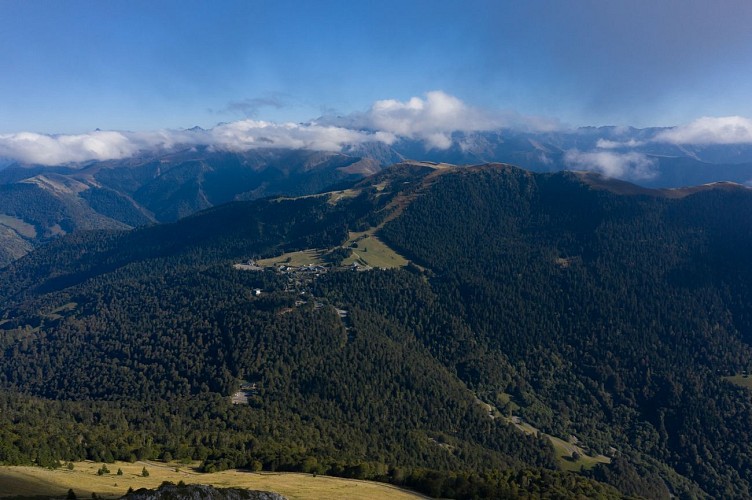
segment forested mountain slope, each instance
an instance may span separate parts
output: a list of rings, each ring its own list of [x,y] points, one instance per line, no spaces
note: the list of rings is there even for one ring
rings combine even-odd
[[[643,453],[668,464],[681,474],[693,479],[714,496],[749,495],[749,394],[725,381],[722,376],[747,370],[750,362],[750,289],[752,266],[746,257],[752,249],[752,192],[745,188],[705,189],[683,197],[655,195],[620,196],[603,189],[587,189],[576,174],[538,176],[503,167],[469,170],[442,177],[431,189],[431,196],[420,197],[382,231],[384,240],[435,273],[435,287],[451,298],[452,307],[473,332],[469,342],[483,347],[476,351],[501,353],[517,371],[500,384],[498,375],[483,373],[491,363],[465,360],[457,349],[445,354],[466,383],[491,399],[501,390],[512,395],[522,414],[555,434],[589,435],[588,443],[601,450],[608,446]]]
[[[660,498],[676,495],[749,496],[752,482],[751,394],[724,378],[750,368],[752,331],[751,288],[752,192],[737,186],[671,193],[634,189],[573,173],[535,174],[501,164],[460,169],[413,162],[392,167],[337,193],[291,199],[274,199],[225,204],[173,223],[124,232],[91,232],[64,237],[29,254],[0,272],[0,326],[2,402],[0,460],[11,462],[155,457],[200,458],[207,469],[235,466],[295,469],[388,480],[444,496],[604,495],[624,494]],[[361,270],[323,264],[331,255],[365,252],[357,243],[361,234],[370,235],[411,261],[405,268]],[[306,249],[323,269],[263,270],[245,262]],[[590,457],[562,455],[563,442],[577,443],[577,454],[608,455],[612,463],[597,465]],[[247,404],[231,405],[229,396],[242,387]],[[524,435],[522,421],[546,434]]]

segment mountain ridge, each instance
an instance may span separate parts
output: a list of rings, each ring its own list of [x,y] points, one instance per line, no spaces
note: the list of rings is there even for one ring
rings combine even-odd
[[[16,201],[0,202],[0,215],[16,218],[35,227],[37,237],[30,238],[6,225],[0,235],[0,265],[6,264],[33,247],[48,241],[50,235],[91,228],[90,220],[98,220],[96,227],[118,228],[173,221],[200,210],[233,200],[256,199],[277,194],[293,196],[325,191],[375,173],[388,165],[412,159],[423,159],[437,163],[469,165],[501,161],[539,172],[585,169],[636,183],[647,188],[674,189],[720,181],[728,181],[746,184],[752,181],[752,148],[742,145],[671,144],[655,139],[673,129],[616,127],[585,127],[567,131],[533,132],[507,129],[483,132],[455,132],[448,136],[449,146],[443,149],[428,147],[423,140],[402,137],[393,141],[345,145],[340,153],[300,149],[262,148],[243,151],[226,151],[209,146],[179,145],[156,151],[141,151],[130,157],[118,160],[89,161],[63,166],[6,165],[0,172],[0,187],[6,199],[20,196],[13,189],[20,183],[33,184],[33,191],[23,198],[29,206],[22,210],[12,206]],[[74,190],[63,194],[54,186],[68,183]],[[56,201],[49,200],[50,192],[57,197]],[[57,179],[51,185],[45,179]]]
[[[377,169],[372,161],[334,153],[274,150],[244,153],[204,152],[191,149],[153,157],[131,158],[119,161],[88,162],[76,168],[9,167],[0,172],[0,214],[33,226],[35,236],[17,232],[12,226],[3,225],[4,232],[0,240],[0,265],[7,264],[30,248],[47,242],[54,236],[74,231],[98,228],[107,229],[120,229],[176,220],[200,210],[236,199],[255,199],[276,194],[298,195],[314,193],[340,182],[359,178]]]

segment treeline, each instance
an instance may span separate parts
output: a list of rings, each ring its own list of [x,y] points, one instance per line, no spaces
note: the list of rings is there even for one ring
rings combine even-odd
[[[132,401],[121,403],[90,401],[49,401],[2,391],[0,395],[0,408],[3,416],[0,428],[0,462],[12,465],[35,465],[52,468],[62,467],[66,461],[89,460],[100,462],[152,460],[202,461],[201,471],[212,472],[238,467],[254,471],[286,471],[383,481],[417,490],[428,495],[445,498],[536,498],[542,495],[566,497],[617,498],[621,496],[615,489],[576,474],[529,467],[485,468],[485,472],[429,469],[415,466],[394,466],[380,461],[345,460],[346,450],[334,457],[321,454],[320,450],[305,450],[287,440],[291,433],[299,437],[314,438],[307,429],[281,424],[287,428],[271,437],[259,432],[249,420],[247,409],[228,406],[225,399],[209,395],[188,400],[142,405]],[[267,422],[267,431],[274,422]]]

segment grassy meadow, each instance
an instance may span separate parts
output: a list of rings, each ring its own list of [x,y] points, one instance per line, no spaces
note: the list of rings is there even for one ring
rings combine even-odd
[[[236,487],[277,492],[291,499],[408,499],[425,498],[420,495],[382,483],[298,473],[275,473],[269,472],[257,473],[235,470],[231,470],[215,473],[199,473],[191,466],[153,462],[117,462],[107,465],[110,472],[101,476],[96,474],[102,464],[88,461],[74,463],[73,471],[64,467],[54,470],[28,466],[0,466],[0,497],[65,496],[69,489],[73,489],[78,498],[91,498],[93,492],[101,498],[117,498],[125,494],[129,488],[155,488],[165,481],[176,483],[182,480],[187,484],[208,484],[218,487]],[[150,475],[143,478],[141,474],[145,466]],[[123,475],[117,475],[118,468],[123,470]]]

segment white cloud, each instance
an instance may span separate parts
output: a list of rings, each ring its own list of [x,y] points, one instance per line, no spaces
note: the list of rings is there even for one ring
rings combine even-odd
[[[58,165],[82,162],[92,160],[103,160],[120,159],[130,157],[142,151],[161,150],[169,150],[179,144],[193,144],[204,143],[201,136],[206,136],[206,131],[190,130],[179,131],[169,130],[142,132],[103,131],[97,130],[89,133],[73,135],[48,135],[28,132],[0,135],[0,157],[10,158],[24,163],[46,165]]]
[[[432,91],[425,94],[425,98],[413,97],[405,102],[392,99],[376,101],[366,112],[353,113],[342,117],[323,117],[320,122],[358,130],[376,131],[381,133],[381,140],[385,142],[394,141],[398,137],[423,140],[429,148],[446,149],[452,145],[451,133],[457,131],[479,131],[496,129],[502,125],[501,120],[481,110],[469,106],[459,99],[441,91]]]
[[[87,134],[71,135],[47,135],[25,132],[0,136],[0,157],[11,158],[25,163],[47,165],[57,165],[96,160],[120,159],[132,156],[142,151],[169,150],[177,146],[205,145],[220,150],[242,151],[259,148],[287,148],[332,151],[339,151],[346,145],[378,140],[389,141],[390,137],[381,133],[374,134],[326,125],[285,123],[281,124],[250,120],[244,120],[216,126],[212,129],[168,130],[144,132],[95,131]]]
[[[609,149],[630,148],[639,147],[645,144],[643,141],[638,141],[634,139],[631,139],[627,141],[614,141],[606,139],[599,139],[596,144],[596,148],[603,149]]]
[[[372,128],[408,138],[418,138],[424,140],[429,146],[441,149],[449,147],[452,143],[450,133],[457,130],[468,131],[490,130],[499,127],[501,123],[478,109],[469,107],[457,98],[440,91],[427,92],[425,99],[414,97],[405,102],[390,100],[377,101],[367,114]]]
[[[240,151],[257,148],[266,148],[270,147],[332,151],[339,151],[346,145],[377,140],[374,134],[367,133],[334,126],[320,125],[316,123],[301,124],[289,123],[278,124],[271,122],[247,120],[220,125],[209,131],[210,142],[215,148]]]
[[[607,176],[627,180],[640,180],[651,179],[657,175],[657,163],[655,159],[650,158],[644,154],[635,152],[619,153],[608,151],[597,151],[585,152],[577,150],[568,150],[564,157],[566,163],[571,169],[593,171],[601,173]]]
[[[655,136],[654,141],[676,144],[696,144],[700,145],[752,143],[752,120],[739,116],[729,116],[725,117],[702,117],[688,124],[662,131]]]
[[[0,135],[0,156],[16,159],[24,162],[51,165],[92,160],[118,159],[133,155],[138,149],[129,138],[119,132],[105,131],[96,131],[88,134],[74,135],[58,135],[52,136],[26,132],[7,135]]]
[[[343,117],[323,117],[322,122],[353,129],[377,131],[394,138],[398,137],[422,140],[430,148],[445,149],[453,145],[452,132],[471,132],[488,131],[506,127],[525,130],[550,131],[559,128],[558,122],[542,117],[524,116],[512,111],[502,112],[491,112],[470,106],[459,99],[442,91],[426,92],[425,98],[413,97],[406,101],[400,101],[392,99],[376,101],[367,112],[349,114]]]
[[[453,145],[453,132],[472,132],[493,130],[505,127],[528,130],[549,131],[559,127],[556,122],[541,117],[526,117],[513,112],[488,112],[468,105],[459,99],[441,91],[433,91],[425,94],[424,98],[414,97],[404,102],[390,99],[377,101],[365,112],[351,114],[344,117],[325,117],[310,123],[278,123],[249,119],[217,125],[214,129],[166,130],[141,132],[101,131],[75,135],[47,135],[25,132],[0,136],[0,157],[11,158],[25,163],[56,165],[95,160],[120,159],[150,150],[169,150],[179,145],[204,145],[217,149],[240,151],[257,148],[290,148],[333,151],[341,151],[343,147],[368,142],[393,143],[400,138],[416,139],[424,142],[428,148],[445,149]]]

